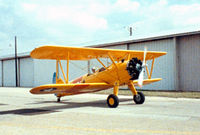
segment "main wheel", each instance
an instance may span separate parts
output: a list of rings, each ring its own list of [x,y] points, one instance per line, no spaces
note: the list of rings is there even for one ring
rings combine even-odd
[[[133,99],[136,104],[143,104],[145,100],[145,97],[143,93],[141,92],[136,92],[139,94],[135,95],[134,95]]]
[[[113,94],[109,95],[107,99],[107,103],[110,108],[116,108],[119,104],[119,100],[117,96]]]

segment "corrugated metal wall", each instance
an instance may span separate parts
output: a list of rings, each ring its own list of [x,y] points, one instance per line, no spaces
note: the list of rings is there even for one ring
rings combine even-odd
[[[74,80],[74,79],[79,77],[83,75],[88,73],[88,61],[70,61],[69,64],[69,80]],[[65,68],[65,73],[66,71],[67,67],[66,69],[67,62],[66,61]]]
[[[3,76],[3,86],[16,86],[15,73],[15,60],[5,60],[7,61],[3,61],[3,73],[4,71]]]
[[[36,86],[46,84],[52,83],[53,73],[56,72],[56,61],[54,60],[40,60],[34,59],[34,86]],[[88,73],[88,61],[70,61],[69,66],[69,79],[70,81],[87,73]],[[61,61],[63,69],[66,75],[67,66],[67,62],[65,61]],[[60,76],[64,81],[64,79],[62,75],[62,71],[60,69],[59,72]]]
[[[2,61],[0,61],[0,86],[2,86],[2,76],[3,78],[2,74],[3,76],[2,71]]]
[[[40,85],[52,83],[52,80],[53,74],[56,70],[56,66],[55,62],[56,64],[55,60],[43,60],[33,59],[34,65],[34,86],[38,86]]]
[[[20,68],[19,73],[20,71],[20,86],[23,87],[32,87],[34,84],[34,68],[33,59],[29,58],[20,58],[19,62]]]
[[[194,35],[192,36],[188,36],[180,37],[178,40],[178,47],[179,69],[179,89],[182,90],[189,91],[187,90],[194,91],[200,91],[200,35]]]
[[[111,49],[120,49],[127,50],[127,45],[125,44],[121,45],[119,45],[113,46],[104,47],[102,48]]]
[[[130,44],[129,47],[130,50],[144,50],[144,46],[147,46],[148,51],[163,51],[167,52],[167,55],[155,59],[154,68],[152,78],[161,78],[164,79],[160,81],[149,85],[144,86],[142,89],[159,90],[174,90],[175,88],[175,79],[174,81],[175,75],[175,70],[174,66],[175,60],[175,55],[174,42],[173,38],[171,38],[169,39],[157,40],[153,41],[143,42]],[[151,62],[147,62],[148,65],[149,71],[151,67]]]

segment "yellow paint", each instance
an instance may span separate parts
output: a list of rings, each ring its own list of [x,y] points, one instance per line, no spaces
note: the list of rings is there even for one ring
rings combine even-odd
[[[109,52],[108,55],[110,59],[117,69],[117,66],[113,57]]]
[[[59,77],[60,78],[56,79],[56,84],[64,84],[64,81]]]
[[[117,59],[121,60],[127,54],[131,55],[128,57],[130,58],[137,57],[138,59],[143,60],[144,55],[144,51],[128,50],[111,49],[95,48],[77,47],[56,46],[55,46],[43,46],[33,50],[30,55],[31,55],[32,58],[40,59],[44,59],[67,60],[68,54],[65,52],[70,52],[69,60],[83,60],[96,59],[97,57],[106,58],[108,57],[108,53],[111,53],[113,57],[116,61]],[[150,59],[159,57],[166,54],[166,52],[158,52],[148,51],[147,55],[146,56],[146,60],[150,60]]]
[[[127,60],[130,60],[131,56],[130,58],[130,54],[129,52]]]
[[[58,61],[62,72],[64,78],[66,83],[67,83],[67,81],[64,71],[62,67],[61,61],[60,60]]]
[[[69,52],[66,54],[68,54],[67,61],[67,84],[69,81]]]
[[[150,75],[150,79],[151,79],[153,71],[154,64],[155,60],[155,58],[153,58],[152,63]]]
[[[151,77],[149,73],[148,67],[146,65],[146,68],[148,79],[151,79]]]
[[[119,81],[118,81],[114,84],[113,93],[113,94],[117,96],[118,95],[119,87]]]
[[[133,95],[137,95],[137,91],[135,87],[134,86],[133,81],[130,81],[128,85],[128,86],[132,92]]]
[[[109,104],[112,105],[114,105],[114,99],[112,98],[109,99]]]
[[[34,124],[34,128],[38,129],[42,129],[51,130],[49,129],[58,130],[66,130],[66,131],[70,130],[77,131],[94,132],[98,132],[99,134],[104,133],[116,133],[121,134],[130,133],[147,134],[154,134],[171,135],[199,135],[200,133],[199,131],[184,131],[166,130],[155,130],[141,129],[137,129],[131,128],[133,129],[123,128],[112,129],[104,128],[93,128],[72,126],[62,126],[64,125],[58,126],[53,126],[37,124],[35,126]],[[33,125],[31,124],[18,124],[11,122],[5,122],[0,124],[2,127],[21,128],[33,129]]]

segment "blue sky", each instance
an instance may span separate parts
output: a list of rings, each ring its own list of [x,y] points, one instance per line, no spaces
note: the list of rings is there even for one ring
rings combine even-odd
[[[199,0],[55,0],[0,0],[0,55],[5,55],[14,52],[14,36],[18,36],[18,52],[24,52],[29,51],[38,46],[45,45],[45,44],[52,45],[80,46],[87,44],[91,45],[100,42],[113,41],[128,38],[135,38],[150,37],[154,35],[182,32],[187,31],[200,30],[200,4]],[[133,27],[133,36],[129,37],[128,27]]]

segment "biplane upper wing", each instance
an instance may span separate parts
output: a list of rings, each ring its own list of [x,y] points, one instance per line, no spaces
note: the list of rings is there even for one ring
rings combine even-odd
[[[130,55],[130,58],[135,57],[136,57],[139,59],[143,60],[144,51],[126,50],[110,49],[94,48],[78,47],[74,47],[56,46],[41,46],[43,47],[35,48],[31,53],[31,57],[33,58],[40,59],[44,59],[63,60],[86,60],[98,58],[107,58],[109,53],[115,60],[120,60],[125,58],[129,56],[127,55]],[[152,51],[148,51],[146,56],[146,60],[148,60],[159,57],[166,54],[166,52],[160,52]]]
[[[72,84],[74,83],[69,83],[67,84],[52,84],[42,85],[31,89],[30,92],[33,94],[60,94],[64,93],[70,95],[85,93],[95,92],[98,91],[107,89],[112,87],[113,86],[106,83],[78,83]]]

